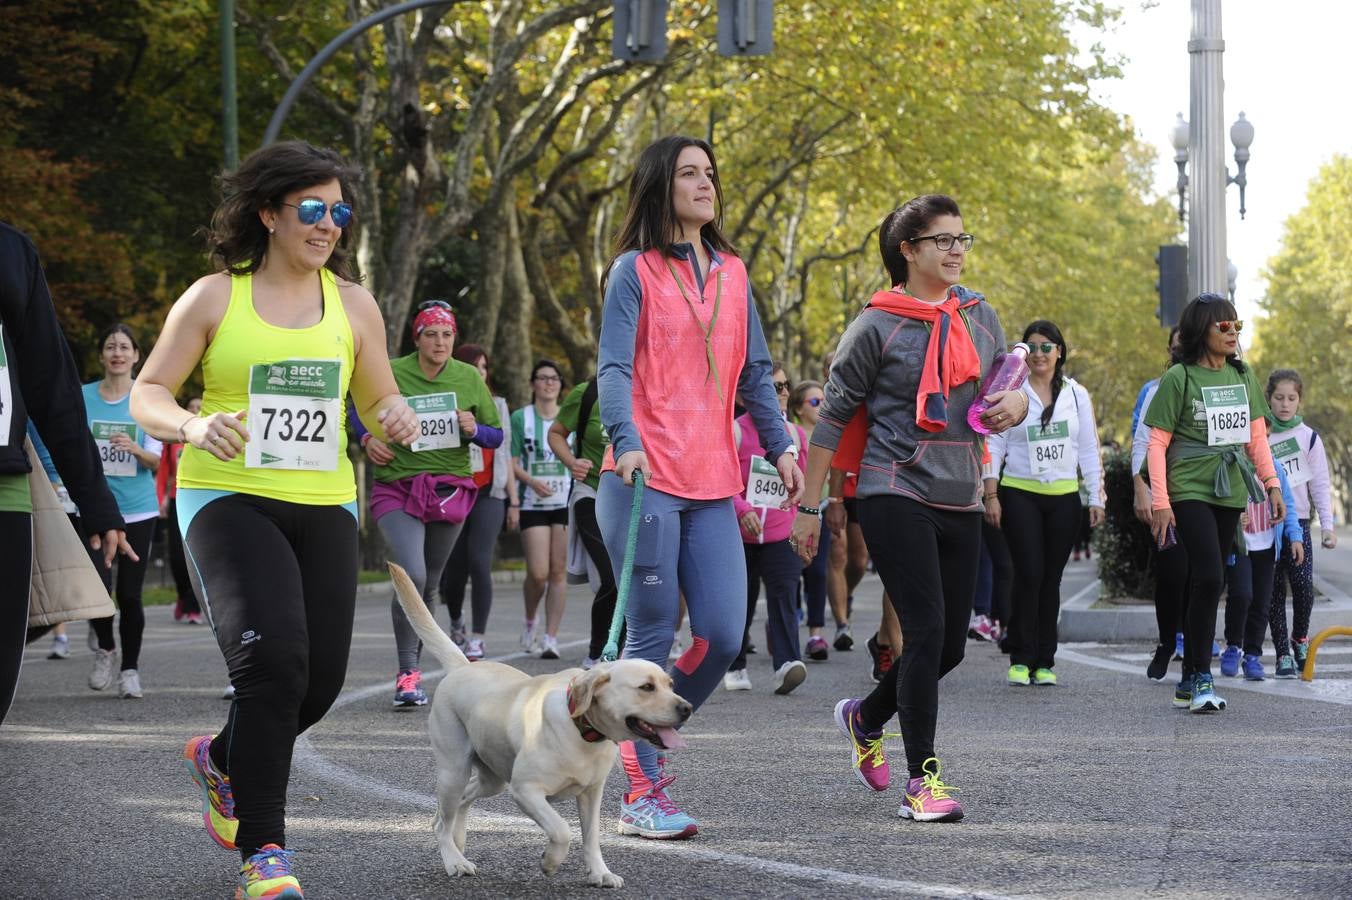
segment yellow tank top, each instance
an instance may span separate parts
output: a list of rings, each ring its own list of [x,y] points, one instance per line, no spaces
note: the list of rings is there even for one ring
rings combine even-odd
[[[264,426],[275,424],[264,419],[261,410],[250,409],[251,372],[258,365],[273,370],[291,360],[325,360],[338,362],[337,460],[335,469],[316,471],[291,468],[246,467],[244,453],[226,462],[192,446],[185,448],[178,473],[178,487],[238,492],[308,505],[339,505],[355,501],[354,471],[346,451],[345,413],[347,392],[355,361],[353,336],[332,271],[320,269],[324,312],[320,322],[307,328],[291,329],[270,325],[259,316],[253,306],[251,276],[233,276],[228,309],[202,359],[205,386],[201,416],[247,409],[245,423],[254,441]]]

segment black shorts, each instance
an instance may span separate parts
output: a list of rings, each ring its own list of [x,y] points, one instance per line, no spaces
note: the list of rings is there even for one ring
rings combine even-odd
[[[528,510],[522,509],[520,513],[519,526],[522,531],[534,527],[544,527],[554,525],[566,527],[568,523],[568,511],[566,507],[552,510]]]
[[[857,503],[857,498],[851,497],[843,498],[842,502],[847,516],[847,523],[852,524],[858,524],[859,522]]]

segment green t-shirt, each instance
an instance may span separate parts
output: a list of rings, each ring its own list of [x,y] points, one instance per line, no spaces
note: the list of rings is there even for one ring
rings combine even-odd
[[[32,501],[27,474],[7,474],[0,476],[0,511],[7,512],[15,512],[32,513]]]
[[[452,358],[435,378],[428,378],[421,368],[416,351],[408,355],[392,360],[391,365],[399,390],[419,415],[421,434],[413,445],[446,443],[450,418],[456,410],[469,410],[478,422],[492,427],[501,427],[498,413],[488,388],[476,367]],[[459,446],[417,450],[397,444],[389,444],[396,457],[388,466],[374,466],[374,476],[377,481],[387,483],[426,473],[471,476],[469,439],[461,433]]]
[[[594,489],[598,488],[602,462],[606,446],[610,444],[609,436],[600,419],[599,402],[592,405],[585,428],[580,436],[573,438],[578,457],[593,462],[593,467],[584,482]],[[590,383],[585,381],[575,386],[566,397],[560,409],[556,420],[571,433],[577,432],[582,397]]]
[[[1248,444],[1252,421],[1268,415],[1268,406],[1251,368],[1246,365],[1243,376],[1227,363],[1219,370],[1193,365],[1174,365],[1164,375],[1145,417],[1147,426],[1171,432],[1176,440],[1182,438],[1208,445],[1212,434],[1228,437],[1227,443]],[[1196,499],[1220,507],[1243,508],[1248,502],[1238,464],[1231,464],[1229,475],[1232,491],[1230,498],[1217,498],[1214,491],[1214,480],[1221,461],[1218,454],[1204,457],[1174,460],[1168,467],[1167,484],[1171,502]],[[1244,417],[1238,415],[1241,410],[1248,414]]]

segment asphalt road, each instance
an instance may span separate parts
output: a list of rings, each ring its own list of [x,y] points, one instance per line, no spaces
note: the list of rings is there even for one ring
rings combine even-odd
[[[832,653],[790,697],[773,696],[767,655],[752,656],[750,693],[716,693],[682,732],[691,746],[673,757],[674,795],[703,824],[700,836],[681,843],[649,842],[608,833],[602,844],[609,867],[626,878],[624,896],[789,897],[830,895],[960,897],[1246,897],[1264,894],[1352,897],[1352,646],[1329,644],[1320,656],[1321,680],[1248,686],[1222,678],[1228,711],[1203,717],[1170,708],[1171,685],[1146,680],[1147,645],[1076,644],[1058,658],[1059,687],[1018,689],[1004,685],[1005,659],[993,646],[971,642],[965,662],[942,683],[938,744],[946,779],[958,786],[968,817],[958,824],[917,824],[895,817],[901,791],[870,793],[853,779],[847,746],[830,718],[835,700],[870,690],[866,652]],[[47,661],[45,640],[30,647],[17,699],[0,733],[0,845],[5,851],[0,896],[15,898],[231,897],[238,857],[215,847],[203,832],[195,791],[179,762],[185,737],[217,729],[226,714],[224,667],[207,629],[173,624],[168,608],[151,608],[141,671],[146,699],[132,702],[86,688],[89,661],[80,624],[72,628],[72,660]],[[392,710],[393,644],[387,594],[361,598],[346,689],[329,715],[297,744],[290,793],[289,834],[298,876],[311,899],[589,896],[577,841],[559,874],[547,879],[537,869],[544,835],[503,796],[477,804],[466,850],[480,876],[453,882],[442,869],[431,829],[433,774],[424,710]],[[574,590],[562,635],[564,661],[509,660],[531,673],[577,663],[584,651],[588,596]],[[516,650],[519,587],[500,584],[488,654],[500,658]],[[856,597],[856,630],[861,640],[877,616],[881,589],[871,575]],[[1065,597],[1092,581],[1093,572],[1081,562],[1066,574]],[[611,773],[604,824],[617,812],[620,775]],[[905,760],[898,740],[889,743],[889,758],[900,771]]]

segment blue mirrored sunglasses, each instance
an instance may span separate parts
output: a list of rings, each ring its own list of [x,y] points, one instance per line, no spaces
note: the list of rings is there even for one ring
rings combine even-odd
[[[315,225],[323,219],[326,212],[330,212],[334,225],[339,228],[346,228],[350,223],[353,216],[352,206],[346,202],[340,202],[333,204],[331,208],[322,200],[312,198],[302,199],[298,205],[284,202],[280,205],[291,207],[297,210],[299,221],[306,225]]]

